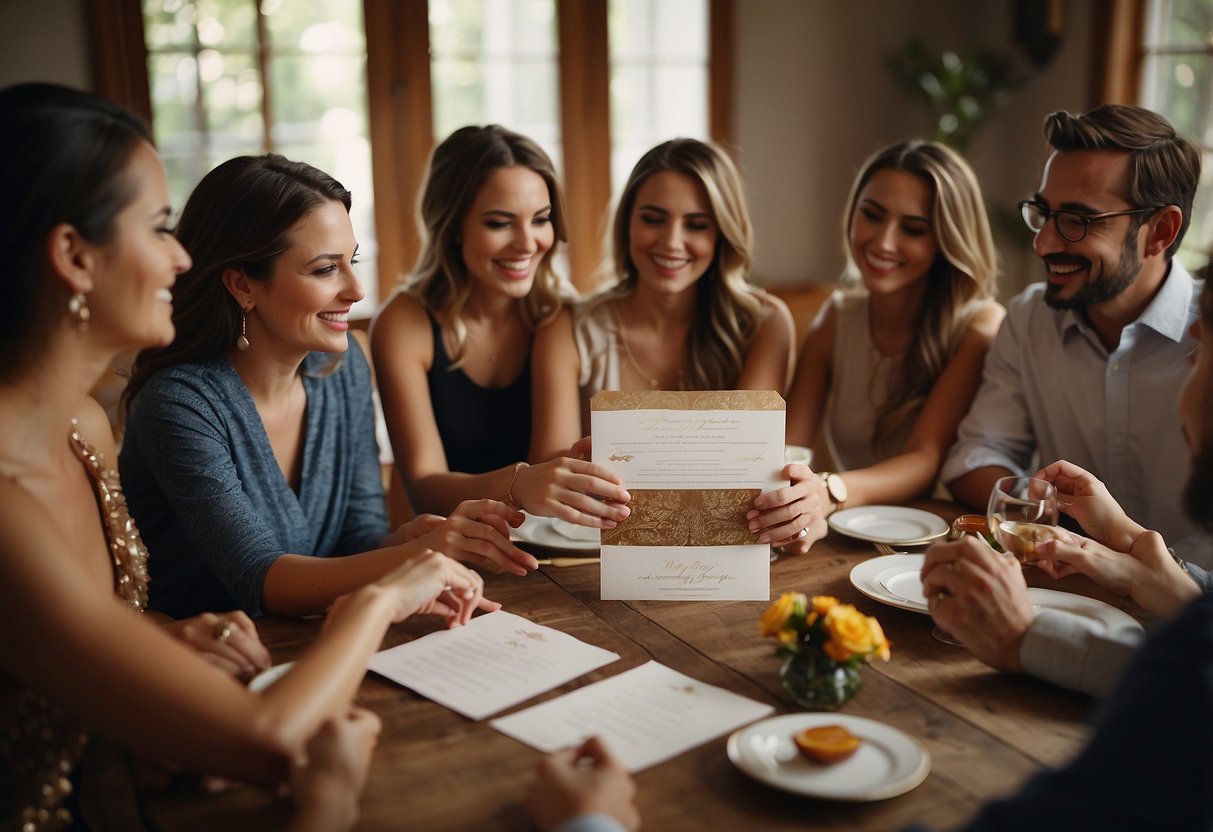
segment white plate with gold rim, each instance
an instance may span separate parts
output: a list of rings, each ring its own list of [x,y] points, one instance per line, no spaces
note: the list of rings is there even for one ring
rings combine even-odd
[[[835,512],[828,517],[828,524],[831,529],[839,533],[862,541],[895,545],[923,545],[945,537],[950,529],[948,523],[938,516],[930,512],[906,507],[873,505],[843,509]]]
[[[853,586],[869,598],[888,605],[929,615],[927,600],[923,594],[920,575],[925,556],[920,554],[896,554],[869,559],[855,566],[849,575]],[[1037,610],[1053,610],[1097,622],[1108,635],[1143,631],[1142,625],[1128,613],[1102,601],[1073,593],[1034,587],[1028,587],[1028,596]]]
[[[728,738],[727,751],[730,761],[746,774],[760,782],[788,792],[823,799],[855,802],[885,800],[913,789],[927,777],[932,763],[929,753],[917,739],[898,729],[871,719],[834,713],[799,713],[768,718],[736,731]],[[796,748],[791,736],[806,729],[825,725],[840,725],[864,741],[854,755],[838,763],[824,765],[807,760]]]

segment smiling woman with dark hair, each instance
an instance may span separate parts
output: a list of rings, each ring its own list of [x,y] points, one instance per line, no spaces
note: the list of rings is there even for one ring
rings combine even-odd
[[[239,607],[249,614],[298,615],[323,612],[336,597],[375,580],[428,548],[478,563],[489,559],[521,575],[537,564],[508,541],[508,521],[520,522],[514,509],[489,500],[463,504],[447,519],[424,515],[390,533],[375,442],[369,364],[349,332],[348,313],[363,294],[354,269],[358,248],[349,216],[350,195],[336,180],[308,165],[271,155],[230,159],[202,179],[184,208],[177,236],[195,260],[172,289],[177,338],[170,346],[146,350],[137,357],[130,385],[130,412],[120,465],[131,507],[153,554],[151,607],[179,618],[203,609]]]
[[[180,764],[191,771],[271,784],[293,777],[312,828],[346,829],[355,819],[357,794],[379,728],[376,717],[351,706],[351,698],[389,624],[420,612],[440,613],[455,627],[484,602],[478,575],[433,551],[420,552],[403,566],[335,599],[323,633],[289,673],[260,697],[234,679],[270,658],[244,615],[207,618],[210,650],[203,656],[147,616],[147,552],[126,509],[109,422],[88,390],[122,351],[168,344],[174,335],[170,287],[192,262],[170,231],[165,171],[141,122],[86,92],[34,83],[0,91],[6,129],[0,132],[0,176],[11,196],[0,204],[0,250],[7,265],[0,277],[5,293],[4,370],[0,383],[0,582],[7,592],[0,608],[0,777],[0,827],[28,829],[76,828],[75,788],[68,779],[84,751],[87,725],[130,750]],[[348,794],[312,788],[335,768],[350,777]]]

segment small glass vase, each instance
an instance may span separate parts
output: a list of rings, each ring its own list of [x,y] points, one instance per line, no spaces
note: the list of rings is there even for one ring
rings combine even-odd
[[[800,706],[812,710],[833,711],[841,707],[859,691],[862,683],[859,667],[848,662],[840,663],[819,652],[810,650],[787,658],[780,671],[782,685]]]

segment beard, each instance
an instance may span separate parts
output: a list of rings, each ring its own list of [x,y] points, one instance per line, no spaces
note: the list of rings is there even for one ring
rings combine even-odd
[[[1057,296],[1065,287],[1047,283],[1044,299],[1049,306],[1056,309],[1067,309],[1082,310],[1092,305],[1113,299],[1118,296],[1134,282],[1142,267],[1142,262],[1137,254],[1136,241],[1137,235],[1136,230],[1126,235],[1120,260],[1115,270],[1097,281],[1088,283],[1078,288],[1072,296],[1065,298]],[[1081,262],[1089,267],[1090,263],[1083,258],[1071,258],[1057,257],[1054,262]]]
[[[1213,532],[1213,447],[1206,447],[1193,453],[1191,472],[1183,492],[1183,503],[1185,512],[1190,519],[1207,532]]]

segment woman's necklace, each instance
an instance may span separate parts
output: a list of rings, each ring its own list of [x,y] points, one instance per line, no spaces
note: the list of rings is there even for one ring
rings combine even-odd
[[[631,350],[626,337],[625,329],[619,316],[613,312],[616,327],[627,361],[642,379],[647,379],[650,388],[656,390],[660,385],[659,379],[643,369],[637,361]],[[683,389],[684,371],[679,368],[677,389]]]

